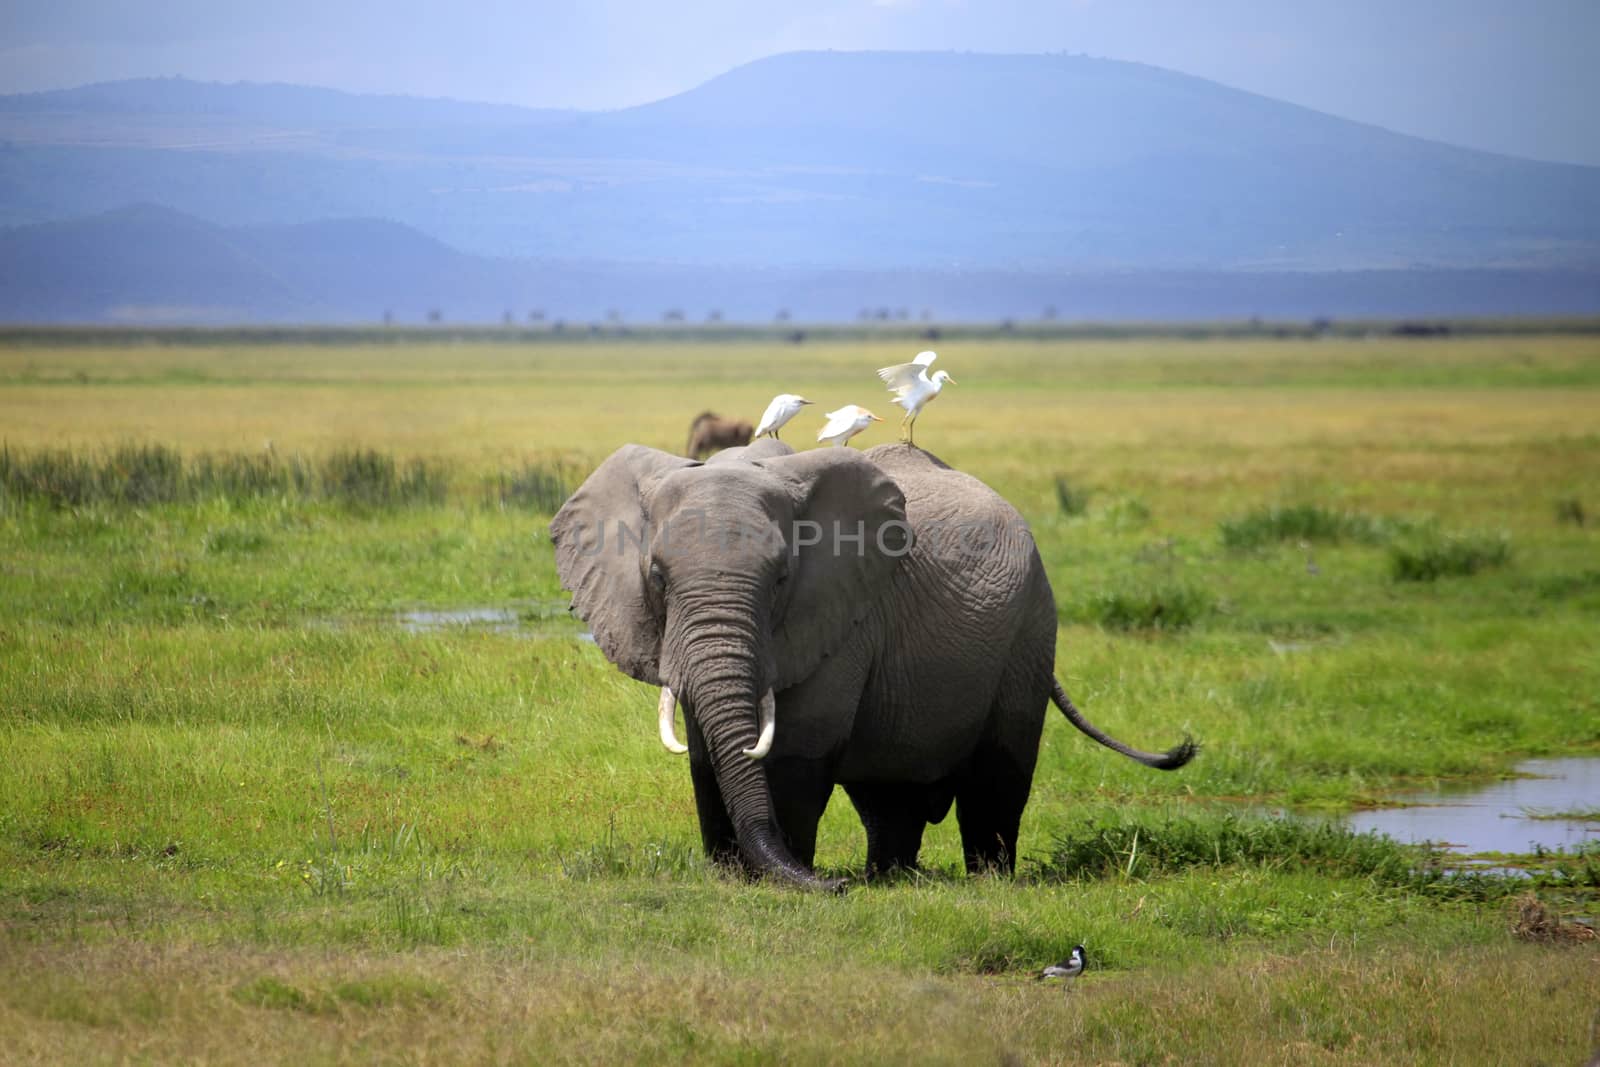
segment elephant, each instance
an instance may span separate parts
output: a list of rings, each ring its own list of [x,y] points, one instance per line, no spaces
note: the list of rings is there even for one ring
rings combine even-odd
[[[1054,677],[1057,620],[1053,594],[1030,532],[1017,512],[988,486],[911,444],[883,445],[864,452],[827,448],[797,453],[780,441],[765,439],[700,462],[629,444],[606,459],[560,509],[550,525],[559,575],[604,655],[625,674],[661,689],[658,711],[663,743],[687,753],[703,845],[712,858],[807,888],[839,888],[813,871],[817,826],[836,784],[842,785],[867,831],[866,876],[915,867],[925,829],[955,806],[967,871],[1012,870],[1048,701],[1091,738],[1146,765],[1170,771],[1189,762],[1197,748],[1189,738],[1162,754],[1139,751],[1109,737],[1083,718]],[[687,746],[673,736],[676,701],[683,705]]]
[[[691,422],[685,455],[691,458],[700,459],[717,450],[748,445],[754,433],[754,427],[747,421],[724,418],[711,411],[704,411]]]

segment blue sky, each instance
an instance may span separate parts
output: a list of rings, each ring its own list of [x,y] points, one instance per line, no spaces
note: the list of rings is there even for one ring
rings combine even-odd
[[[127,77],[179,74],[206,80],[283,81],[350,89],[581,108],[621,107],[670,95],[760,56],[796,49],[918,49],[1014,52],[1077,52],[1155,64],[1412,134],[1511,154],[1600,164],[1600,65],[1592,57],[1600,38],[1598,0],[862,0],[590,0],[578,4],[481,0],[427,3],[416,0],[283,0],[271,5],[213,0],[7,0],[0,14],[0,93],[52,88]]]

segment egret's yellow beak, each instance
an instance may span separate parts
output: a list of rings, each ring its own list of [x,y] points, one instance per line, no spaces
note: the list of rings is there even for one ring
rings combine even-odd
[[[948,372],[945,379],[947,383],[952,384],[958,384],[954,378],[948,375]]]
[[[872,421],[885,421],[885,420],[869,411],[865,412]]]
[[[814,403],[814,402],[804,398],[800,398],[798,402],[802,405],[809,405]]]

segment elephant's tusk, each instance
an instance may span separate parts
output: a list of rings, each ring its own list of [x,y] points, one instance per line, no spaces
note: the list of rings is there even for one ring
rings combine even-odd
[[[775,696],[770,688],[764,694],[760,703],[760,734],[757,744],[752,748],[743,750],[744,755],[753,759],[763,759],[770,751],[775,737]]]
[[[674,716],[676,703],[675,697],[670,687],[662,686],[658,706],[658,716],[660,739],[668,751],[675,754],[682,754],[688,751],[687,747],[678,741],[675,734]]]

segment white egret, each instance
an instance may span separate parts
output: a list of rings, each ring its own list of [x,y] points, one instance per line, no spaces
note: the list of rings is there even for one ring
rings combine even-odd
[[[936,371],[930,379],[926,369],[937,359],[934,351],[924,351],[916,356],[912,362],[880,368],[877,373],[889,387],[889,391],[895,398],[894,402],[904,407],[907,413],[901,420],[901,441],[913,444],[914,423],[922,408],[939,394],[946,382],[956,382],[945,370]]]
[[[851,438],[864,430],[874,421],[885,421],[860,405],[847,405],[835,411],[827,414],[827,421],[817,438],[818,442],[829,441],[835,447],[846,444]]]
[[[779,430],[806,406],[814,402],[794,394],[779,394],[773,398],[767,407],[755,431],[755,437],[759,438],[769,434],[775,439],[779,439]]]

